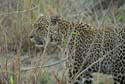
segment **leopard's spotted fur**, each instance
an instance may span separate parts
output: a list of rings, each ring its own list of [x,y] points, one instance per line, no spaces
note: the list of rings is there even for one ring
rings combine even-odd
[[[66,46],[62,46],[63,42],[66,41],[68,46],[68,55],[69,55],[67,64],[69,80],[68,83],[75,84],[92,84],[92,77],[93,79],[92,73],[94,72],[98,72],[106,74],[110,74],[113,76],[114,84],[125,84],[125,29],[123,28],[117,28],[115,29],[111,28],[107,28],[99,29],[93,28],[87,24],[81,23],[76,23],[69,21],[66,20],[58,16],[52,16],[48,25],[46,28],[43,28],[42,26],[41,32],[48,29],[48,26],[50,26],[50,35],[50,41],[55,41],[59,46],[60,44],[62,48]],[[35,31],[34,30],[35,34],[32,31],[31,35],[32,37],[36,37],[36,36],[32,36],[36,34],[37,35],[37,32]],[[38,34],[39,37],[47,36],[45,35],[39,36]]]

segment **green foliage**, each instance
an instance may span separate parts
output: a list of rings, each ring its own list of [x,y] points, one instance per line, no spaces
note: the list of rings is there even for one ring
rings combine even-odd
[[[116,18],[118,21],[119,22],[123,22],[124,18],[123,15],[117,15]]]
[[[73,36],[77,36],[78,34],[78,32],[71,32],[72,37]]]
[[[45,71],[38,76],[38,80],[40,83],[41,84],[51,84],[51,78],[50,74],[46,71]]]
[[[14,80],[13,76],[9,76],[9,84],[14,84]]]

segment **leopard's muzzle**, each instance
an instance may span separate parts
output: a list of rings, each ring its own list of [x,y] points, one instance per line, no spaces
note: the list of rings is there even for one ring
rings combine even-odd
[[[34,43],[36,47],[40,47],[40,48],[45,46],[45,39],[42,37],[30,36],[29,35],[31,42],[33,42]]]

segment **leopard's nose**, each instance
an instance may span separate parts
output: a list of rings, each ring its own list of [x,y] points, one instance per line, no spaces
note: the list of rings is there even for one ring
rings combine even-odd
[[[29,38],[33,38],[33,35],[30,35]]]

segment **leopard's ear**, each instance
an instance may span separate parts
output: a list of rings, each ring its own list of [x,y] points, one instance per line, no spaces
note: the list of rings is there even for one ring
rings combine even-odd
[[[53,15],[55,16],[51,16],[50,18],[52,25],[56,25],[59,20],[60,20],[61,16],[57,15]]]
[[[36,20],[35,22],[40,23],[44,21],[47,21],[47,17],[42,14],[40,14]]]

